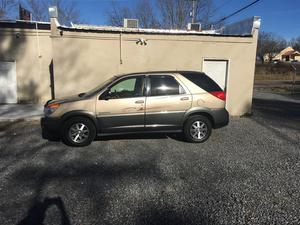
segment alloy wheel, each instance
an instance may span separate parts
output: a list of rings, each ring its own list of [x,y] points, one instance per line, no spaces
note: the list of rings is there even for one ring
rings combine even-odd
[[[89,129],[85,124],[81,123],[74,123],[69,129],[69,136],[72,141],[76,143],[81,143],[85,141],[89,136]]]
[[[205,138],[207,134],[208,128],[206,124],[202,121],[196,121],[191,125],[190,129],[190,133],[193,138],[199,140],[201,140]]]

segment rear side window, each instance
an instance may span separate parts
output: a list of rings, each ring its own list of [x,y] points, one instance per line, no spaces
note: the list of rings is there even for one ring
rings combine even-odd
[[[155,76],[150,76],[151,92],[151,96],[173,95],[177,95],[182,94],[184,93],[184,89],[181,86],[172,76],[164,75],[153,75]]]
[[[208,92],[210,92],[223,91],[216,82],[206,75],[206,74],[198,72],[188,72],[180,74],[183,76],[201,88]]]

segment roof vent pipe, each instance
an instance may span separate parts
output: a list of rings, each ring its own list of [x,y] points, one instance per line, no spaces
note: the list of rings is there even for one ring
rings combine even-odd
[[[49,8],[49,14],[50,18],[58,18],[58,11],[56,6],[52,6],[50,7]]]
[[[60,25],[57,18],[58,18],[58,11],[56,6],[53,6],[49,7],[49,13],[51,25],[51,35],[53,36],[57,36],[58,32],[58,28],[56,28],[60,26]]]

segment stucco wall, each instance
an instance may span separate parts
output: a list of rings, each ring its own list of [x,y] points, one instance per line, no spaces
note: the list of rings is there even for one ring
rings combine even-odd
[[[52,37],[54,52],[53,51],[55,70],[55,84],[56,96],[59,97],[86,91],[92,88],[114,74],[132,72],[163,70],[194,70],[201,71],[203,59],[206,58],[225,59],[229,60],[229,67],[227,85],[227,108],[231,115],[241,115],[250,111],[251,107],[253,87],[255,61],[257,38],[256,30],[253,37],[227,37],[205,36],[169,35],[131,34],[98,33],[86,32],[63,31],[63,35],[56,35]],[[139,38],[147,39],[147,45],[140,45],[136,43]]]
[[[51,45],[50,30],[38,30],[38,35],[35,29],[16,29],[2,28],[0,31],[0,61],[16,61],[17,88],[18,102],[43,102],[51,98],[51,94],[49,86],[50,84],[49,65],[52,59],[52,50]]]

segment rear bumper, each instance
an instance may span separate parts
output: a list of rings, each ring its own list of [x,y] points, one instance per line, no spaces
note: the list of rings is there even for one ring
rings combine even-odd
[[[214,120],[214,126],[212,127],[216,128],[220,128],[225,126],[228,125],[229,121],[229,114],[226,109],[216,109],[218,110],[213,110],[212,109],[211,114]]]

